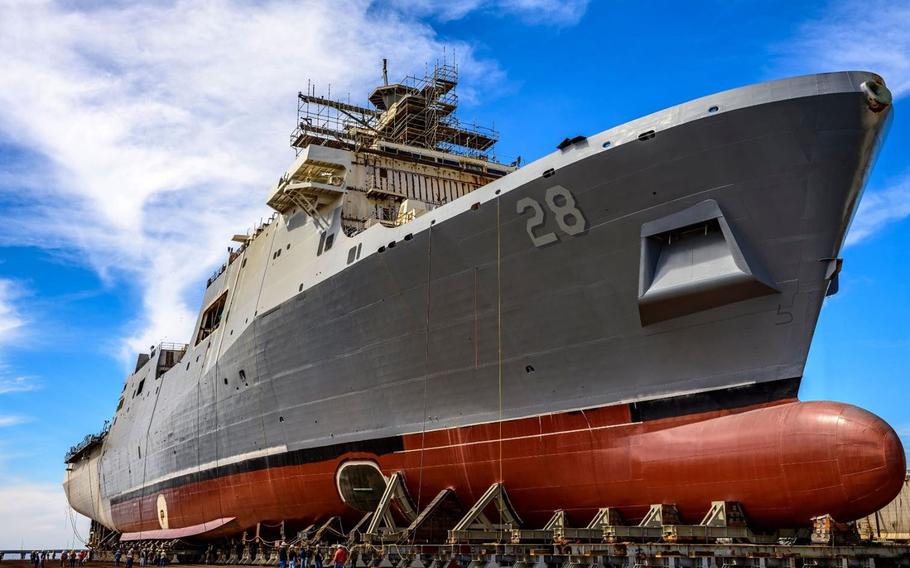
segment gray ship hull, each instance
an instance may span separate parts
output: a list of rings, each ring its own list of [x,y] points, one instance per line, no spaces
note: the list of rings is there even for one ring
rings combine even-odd
[[[404,438],[477,425],[656,400],[753,385],[785,385],[786,399],[794,396],[825,295],[839,267],[836,260],[889,112],[872,112],[860,84],[875,77],[861,72],[796,78],[739,89],[683,105],[577,143],[459,200],[462,211],[425,222],[385,240],[344,241],[332,252],[344,256],[360,244],[356,262],[268,307],[260,299],[250,315],[229,303],[219,331],[188,350],[181,362],[158,378],[141,369],[126,385],[127,399],[102,447],[72,473],[66,487],[75,508],[113,528],[129,531],[166,529],[231,517],[246,528],[252,519],[316,519],[320,507],[329,512],[345,511],[340,495],[310,495],[308,503],[288,503],[273,487],[239,501],[228,483],[216,490],[191,488],[230,475],[300,462],[330,462],[329,477],[346,458],[405,451]],[[258,272],[237,262],[207,290],[206,303],[245,282],[275,278],[280,268],[274,252],[313,246],[314,226],[292,216],[271,224],[245,254],[272,258]],[[411,476],[407,480],[411,494],[432,495],[441,488]],[[301,476],[292,494],[307,495],[307,481]],[[523,490],[520,471],[505,482]],[[129,397],[141,379],[147,381],[136,398]],[[544,213],[538,224],[533,203]],[[161,519],[161,498],[168,516]]]

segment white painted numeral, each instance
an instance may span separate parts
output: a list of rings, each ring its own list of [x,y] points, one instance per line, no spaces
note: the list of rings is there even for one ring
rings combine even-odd
[[[545,197],[547,204],[556,217],[557,223],[561,230],[567,234],[574,236],[583,232],[586,228],[586,220],[581,212],[576,206],[576,202],[574,197],[569,190],[561,186],[557,185],[550,188],[546,191]],[[560,198],[561,203],[557,203],[557,198]],[[567,221],[571,218],[571,224]]]
[[[534,229],[545,223],[545,216],[541,206],[537,201],[526,196],[517,202],[517,210],[519,214],[523,214],[527,209],[532,209],[533,215],[527,220],[526,229],[528,234],[536,247],[540,247],[559,240],[555,233],[551,232],[538,236],[534,235]]]
[[[586,230],[587,222],[581,210],[577,207],[575,199],[571,192],[562,186],[557,185],[546,190],[545,199],[547,205],[554,215],[558,226],[566,234],[572,236],[580,234]],[[540,235],[535,235],[534,230],[545,224],[545,214],[540,204],[532,198],[526,197],[517,202],[517,211],[520,215],[529,209],[532,210],[532,216],[527,219],[526,229],[532,242],[537,248],[558,241],[558,237],[555,233],[551,232]]]

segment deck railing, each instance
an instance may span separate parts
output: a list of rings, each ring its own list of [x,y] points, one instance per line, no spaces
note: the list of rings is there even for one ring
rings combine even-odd
[[[83,451],[93,445],[100,442],[107,435],[111,425],[109,421],[105,421],[104,425],[100,432],[96,434],[90,434],[85,436],[82,441],[70,448],[65,457],[65,462],[69,463],[71,461]]]

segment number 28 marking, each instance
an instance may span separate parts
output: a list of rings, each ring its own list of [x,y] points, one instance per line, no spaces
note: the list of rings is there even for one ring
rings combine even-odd
[[[577,208],[575,198],[569,190],[560,185],[556,185],[546,190],[545,201],[548,207],[554,215],[557,223],[561,231],[570,236],[575,236],[585,231],[587,227],[587,222],[582,212]],[[546,218],[545,212],[539,202],[529,197],[525,197],[517,202],[517,211],[520,216],[530,209],[533,214],[527,219],[526,230],[533,244],[538,248],[560,240],[555,232],[550,232],[539,235],[535,235],[535,229],[545,224]]]

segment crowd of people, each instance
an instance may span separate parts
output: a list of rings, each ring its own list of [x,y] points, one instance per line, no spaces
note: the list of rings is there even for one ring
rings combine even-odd
[[[339,544],[333,545],[326,554],[322,547],[318,546],[313,547],[306,545],[299,547],[281,541],[278,546],[278,554],[279,568],[311,568],[327,568],[325,561],[328,556],[330,568],[343,568],[349,557],[349,553],[346,546]]]
[[[147,544],[136,547],[130,546],[126,551],[125,556],[121,549],[117,548],[114,552],[114,556],[115,566],[119,568],[122,561],[125,562],[125,568],[133,568],[138,560],[138,566],[143,567],[152,566],[163,567],[168,564],[171,552],[167,546],[163,544],[158,545],[152,544]]]
[[[319,545],[291,545],[281,540],[277,546],[278,568],[343,568],[351,556],[346,546],[338,544],[327,547]],[[115,548],[113,552],[114,567],[119,568],[139,568],[154,567],[163,568],[167,566],[173,553],[165,544],[148,543],[131,546],[125,549]],[[59,558],[60,568],[69,568],[84,567],[92,558],[92,552],[88,550],[61,551]],[[46,563],[53,560],[56,553],[52,551],[32,551],[29,556],[33,568],[54,568]],[[0,551],[0,563],[4,554]],[[356,553],[351,562],[356,562]],[[25,558],[24,552],[21,559]]]
[[[87,550],[78,550],[61,551],[59,555],[60,568],[75,568],[77,565],[81,567],[85,566],[86,562],[91,560],[91,553]],[[34,568],[47,568],[48,561],[53,561],[57,553],[56,551],[40,550],[34,550],[29,553],[29,560]],[[20,552],[20,560],[25,560],[25,552]],[[0,552],[0,563],[2,563],[4,556],[4,552]]]

